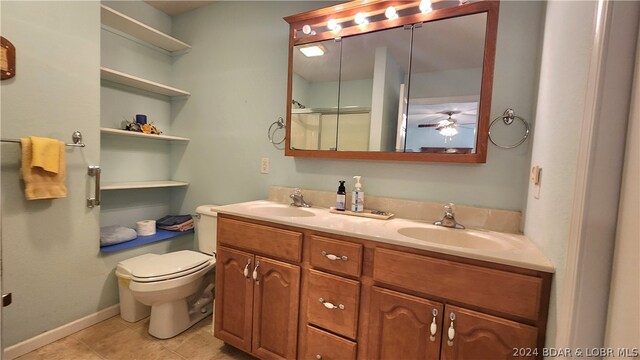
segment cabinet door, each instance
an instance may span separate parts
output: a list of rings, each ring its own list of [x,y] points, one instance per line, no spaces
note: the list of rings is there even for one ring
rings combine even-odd
[[[514,349],[536,349],[537,328],[512,321],[454,306],[447,305],[445,309],[445,327],[442,338],[442,360],[463,359],[513,359]]]
[[[218,338],[231,345],[247,352],[251,351],[252,308],[253,304],[253,283],[251,276],[254,264],[254,258],[251,254],[218,246],[217,254],[216,275],[216,287],[215,320],[214,335]]]
[[[257,276],[254,289],[253,330],[253,341],[252,350],[253,354],[262,359],[296,359],[299,301],[300,267],[262,257],[256,255]]]
[[[439,303],[397,292],[379,288],[373,286],[371,300],[369,325],[368,352],[370,359],[387,359],[391,360],[402,359],[438,359],[440,350],[440,340],[442,333],[442,317],[443,305]],[[435,334],[432,336],[432,327]]]

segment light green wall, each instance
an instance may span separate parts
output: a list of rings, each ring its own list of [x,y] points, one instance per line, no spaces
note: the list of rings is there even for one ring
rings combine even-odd
[[[592,27],[597,3],[586,2],[551,2],[547,6],[538,95],[537,117],[532,163],[543,168],[542,190],[540,199],[534,199],[532,188],[529,193],[524,232],[530,238],[546,253],[556,267],[552,288],[549,320],[547,330],[547,346],[555,346],[557,307],[563,287],[566,255],[572,209],[580,132],[585,106],[585,93],[593,41]],[[571,61],[566,61],[566,53],[572,53]],[[567,27],[577,31],[566,31]]]
[[[19,145],[2,143],[1,151],[3,292],[13,292],[13,305],[2,309],[3,344],[5,348],[118,303],[117,283],[113,271],[118,261],[148,252],[160,253],[193,247],[191,236],[102,256],[99,251],[100,208],[88,209],[85,200],[93,188],[93,179],[86,175],[88,165],[100,164],[100,102],[101,92],[99,75],[100,57],[100,11],[98,2],[52,2],[2,1],[1,6],[1,33],[17,47],[17,76],[1,82],[1,137],[16,138],[32,135],[57,138],[70,143],[72,131],[81,130],[87,148],[66,150],[68,197],[64,199],[25,201],[23,193],[23,185],[19,177],[20,149]],[[152,200],[139,198],[134,195],[125,200],[131,205],[148,207]],[[117,216],[123,216],[129,209],[123,209]],[[107,204],[113,199],[104,197]],[[165,205],[150,204],[156,207]]]
[[[338,179],[349,179],[354,175],[362,175],[366,193],[391,197],[445,201],[498,208],[524,210],[530,151],[528,143],[512,151],[499,150],[490,145],[487,165],[473,165],[370,161],[345,161],[286,157],[267,141],[268,126],[286,112],[288,25],[281,17],[323,6],[318,2],[217,2],[200,10],[180,16],[173,23],[175,34],[194,46],[189,55],[175,60],[174,76],[175,84],[192,90],[193,96],[178,110],[174,110],[174,125],[187,128],[193,140],[174,169],[177,177],[189,176],[192,183],[185,197],[174,199],[184,212],[204,203],[222,204],[266,198],[271,184],[334,191]],[[517,114],[531,121],[534,106],[539,42],[543,2],[501,2],[493,96],[492,117],[498,116],[508,107],[514,108]],[[259,174],[261,157],[270,157],[271,173],[266,175]],[[239,18],[243,19],[242,26],[236,26]]]
[[[187,191],[172,191],[172,208],[188,213],[201,203],[226,203],[266,198],[270,185],[286,185],[334,191],[337,180],[360,174],[367,193],[392,197],[455,202],[511,209],[523,209],[530,152],[526,145],[511,152],[490,148],[487,165],[435,164],[323,160],[285,157],[267,141],[266,131],[273,120],[285,115],[286,95],[288,27],[281,17],[327,5],[320,2],[282,2],[219,2],[178,17],[173,25],[174,35],[193,45],[192,51],[167,61],[158,56],[148,67],[123,59],[101,58],[99,4],[95,2],[2,2],[2,34],[19,47],[18,76],[2,83],[2,137],[19,137],[33,134],[67,140],[74,129],[83,131],[88,148],[67,151],[69,198],[51,201],[25,202],[18,176],[19,148],[13,144],[2,144],[2,191],[3,289],[14,293],[14,304],[2,311],[4,346],[9,346],[117,303],[117,288],[113,270],[118,261],[148,252],[160,253],[193,246],[190,237],[104,256],[100,255],[98,244],[99,210],[84,207],[92,179],[86,175],[86,166],[108,160],[100,158],[99,123],[112,121],[118,114],[117,109],[101,110],[99,101],[126,98],[117,88],[111,93],[101,90],[98,69],[103,60],[146,76],[165,76],[172,85],[190,90],[194,94],[187,100],[173,100],[167,120],[174,134],[192,137],[188,145],[162,153],[170,159],[169,171],[173,177],[193,182]],[[530,120],[535,101],[536,68],[542,4],[535,2],[502,2],[501,8],[492,115],[497,116],[507,107],[513,107],[521,115]],[[133,95],[130,103],[116,103],[125,112],[137,112],[136,103],[161,114],[154,100]],[[161,209],[164,205],[136,195],[129,198],[133,204]],[[271,158],[271,173],[263,176],[259,173],[261,156]],[[152,22],[158,14],[147,7],[144,11]],[[122,193],[105,199],[105,204],[126,196]],[[125,215],[130,208],[124,208],[113,217]],[[162,72],[169,63],[172,70]],[[148,50],[140,50],[141,59]],[[98,119],[110,113],[110,119]]]
[[[102,135],[101,160],[104,182],[143,181],[171,179],[171,151],[181,152],[188,144],[109,135]],[[103,27],[101,31],[101,65],[136,76],[172,86],[172,65],[174,57],[165,51],[113,30]],[[181,129],[172,128],[171,117],[172,101],[167,97],[137,90],[125,86],[103,81],[100,94],[101,106],[101,126],[111,128],[120,128],[123,120],[133,121],[135,114],[146,114],[149,121],[165,134],[180,135]],[[168,214],[177,214],[171,206],[171,195],[184,193],[184,189],[153,189],[117,191],[107,191],[103,193],[103,201],[101,209],[101,226],[122,225],[135,228],[136,221],[148,219],[157,219]],[[141,1],[117,1],[104,3],[114,9],[166,32],[171,32],[171,17]],[[184,239],[178,239],[182,244],[188,241]],[[189,56],[188,53],[175,56]]]
[[[536,198],[534,186],[530,184],[524,232],[550,258],[556,268],[552,286],[547,332],[547,347],[598,347],[603,345],[607,299],[619,186],[621,172],[623,147],[621,142],[626,128],[630,82],[635,34],[638,12],[636,3],[630,2],[612,2],[604,5],[589,1],[564,2],[552,1],[547,4],[541,63],[532,164],[540,166],[543,170],[539,198]],[[580,227],[579,233],[571,235],[581,238],[579,253],[578,264],[567,261],[567,251],[579,241],[569,237],[576,226]],[[588,163],[582,163],[585,150],[590,152]],[[627,317],[626,326],[638,326]],[[596,117],[592,124],[591,115]]]

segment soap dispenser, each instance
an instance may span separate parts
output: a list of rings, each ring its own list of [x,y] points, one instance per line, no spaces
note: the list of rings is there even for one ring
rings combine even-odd
[[[360,182],[361,176],[354,176],[354,179],[356,179],[356,183],[353,190],[352,195],[352,200],[351,211],[358,212],[364,212],[364,191],[362,190],[362,186]]]
[[[340,182],[337,192],[337,196],[335,209],[340,211],[344,211],[346,208],[346,192],[345,185],[344,187],[345,181],[340,179],[339,184]]]

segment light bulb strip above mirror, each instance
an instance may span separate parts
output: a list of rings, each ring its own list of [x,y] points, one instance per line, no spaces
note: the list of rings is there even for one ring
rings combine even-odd
[[[423,11],[430,7],[419,1],[353,1],[284,18],[290,24],[287,129],[285,155],[307,157],[473,163],[486,163],[499,8],[499,1],[480,1],[462,4],[451,0],[433,1],[430,11]],[[328,51],[323,55],[311,58],[302,57],[302,48],[311,45],[324,45]],[[347,124],[366,121],[368,134],[351,138],[356,128],[343,128]],[[291,106],[292,97],[308,105],[303,111]],[[440,142],[444,137],[446,145],[421,139],[435,133]],[[341,31],[330,31],[327,26],[330,19]],[[350,106],[368,110],[349,112]],[[462,137],[471,141],[460,145]],[[340,134],[350,134],[348,141]],[[393,66],[385,69],[385,61]],[[437,79],[433,76],[448,76]]]
[[[304,15],[319,13],[322,9],[283,18],[291,24],[293,37],[295,45],[369,32],[391,27],[420,22],[425,22],[450,17],[459,12],[460,7],[465,6],[467,13],[473,13],[473,7],[478,7],[479,11],[485,7],[472,5],[486,2],[482,1],[474,3],[444,0],[440,1],[375,1],[355,1],[331,7],[335,12],[315,17]],[[391,6],[395,11],[396,17],[390,19],[385,15]],[[367,24],[359,24],[356,18],[360,13],[367,19]],[[346,6],[352,3],[356,6]],[[341,7],[345,10],[337,10]],[[330,26],[332,22],[336,26]]]
[[[390,21],[396,20],[397,18],[390,20],[386,18],[385,13],[390,6],[394,8],[398,14],[406,14],[419,12],[419,2],[393,1],[371,1],[363,3],[357,1],[357,6],[355,7],[350,3],[341,4],[331,8],[336,11],[317,17],[303,15],[317,13],[323,9],[284,18],[288,22],[296,17],[296,25],[292,24],[294,28],[293,35],[296,40],[296,44],[333,38],[343,36],[347,36],[362,32],[362,25],[356,22],[356,16],[361,12],[368,21],[367,26],[367,30],[372,31],[382,26],[378,23],[383,20]],[[368,9],[365,11],[359,11],[364,8]],[[302,29],[306,27],[308,33]],[[330,27],[331,23],[336,24]]]

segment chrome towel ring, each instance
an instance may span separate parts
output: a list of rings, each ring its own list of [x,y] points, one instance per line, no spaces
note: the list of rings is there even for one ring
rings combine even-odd
[[[513,109],[509,108],[504,111],[503,115],[495,118],[491,123],[489,127],[488,136],[490,141],[496,146],[503,149],[511,149],[516,147],[524,143],[528,137],[530,133],[530,126],[522,117],[515,115]],[[510,145],[502,145],[495,142],[491,135],[491,130],[495,123],[501,118],[505,125],[511,125],[516,118],[521,121],[525,127],[525,132],[521,140],[514,144]]]
[[[285,140],[286,134],[283,135],[281,140],[277,142],[274,139],[275,134],[278,130],[283,129],[286,127],[283,117],[279,117],[277,121],[273,122],[270,126],[268,130],[268,136],[269,142],[273,144],[274,146],[282,144]]]

